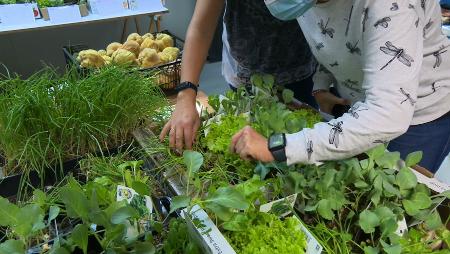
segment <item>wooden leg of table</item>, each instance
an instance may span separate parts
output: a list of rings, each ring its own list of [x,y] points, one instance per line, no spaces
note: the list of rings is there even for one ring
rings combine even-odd
[[[150,17],[149,29],[149,33],[152,33],[153,29],[154,20],[154,16],[153,15],[148,17]]]
[[[135,24],[136,28],[136,32],[141,35],[140,29],[140,25],[138,17],[134,17]]]
[[[126,31],[127,26],[128,22],[128,18],[127,17],[124,21],[124,23],[122,33],[121,42],[124,42],[125,41]]]
[[[157,32],[161,32],[161,16],[157,16],[157,21],[156,19],[157,27]]]

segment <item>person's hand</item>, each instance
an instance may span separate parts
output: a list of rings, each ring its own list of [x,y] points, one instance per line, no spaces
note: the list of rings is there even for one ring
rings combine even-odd
[[[317,102],[321,111],[330,114],[332,114],[333,107],[336,105],[350,105],[351,103],[350,101],[346,99],[340,98],[327,91],[323,91],[319,92],[314,95],[315,99]]]
[[[239,154],[242,159],[247,160],[253,159],[259,161],[267,163],[269,162],[273,162],[274,160],[272,153],[268,149],[268,140],[253,129],[249,126],[246,126],[232,137],[232,141],[230,147],[231,152]]]
[[[162,130],[160,136],[160,140],[163,141],[165,137],[169,134],[169,144],[171,148],[176,148],[177,151],[180,152],[184,149],[192,150],[192,146],[195,141],[197,131],[200,126],[200,118],[198,112],[196,108],[196,100],[195,91],[189,89],[182,91],[178,94],[177,101],[175,108],[170,120],[166,124]]]

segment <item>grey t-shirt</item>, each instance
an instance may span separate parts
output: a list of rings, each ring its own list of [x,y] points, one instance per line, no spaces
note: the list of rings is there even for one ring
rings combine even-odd
[[[274,18],[266,8],[264,1],[260,0],[227,0],[224,17],[223,48],[223,67],[222,72],[227,82],[234,86],[242,84],[247,84],[251,75],[255,73],[260,73],[273,74],[278,84],[283,85],[299,81],[311,76],[314,72],[316,64],[308,45],[296,20],[286,22]]]

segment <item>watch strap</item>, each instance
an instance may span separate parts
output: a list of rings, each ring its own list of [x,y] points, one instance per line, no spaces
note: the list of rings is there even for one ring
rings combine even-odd
[[[184,90],[189,89],[193,89],[196,93],[197,95],[198,91],[198,85],[196,85],[190,82],[186,81],[184,82],[183,82],[176,86],[175,91],[178,93]]]
[[[286,162],[287,160],[285,149],[286,148],[283,148],[278,150],[272,151],[271,152],[275,160],[279,162]]]

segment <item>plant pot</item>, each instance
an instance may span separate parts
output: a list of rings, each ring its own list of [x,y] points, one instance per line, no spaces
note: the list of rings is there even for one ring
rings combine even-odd
[[[46,8],[39,8],[39,9],[41,13],[42,18],[46,21],[50,20],[49,14],[48,13],[48,9]]]
[[[80,4],[79,7],[80,13],[82,18],[83,17],[88,16],[89,14],[89,13],[88,9],[87,4]]]

